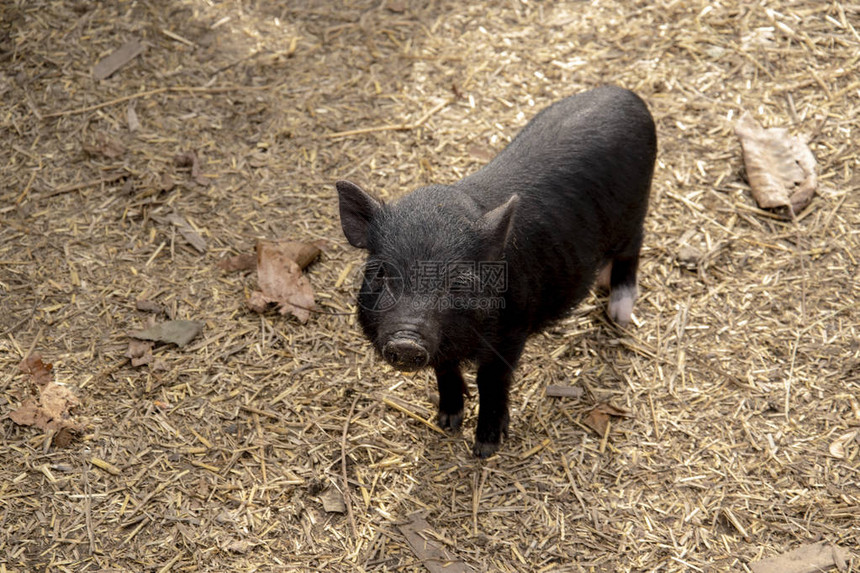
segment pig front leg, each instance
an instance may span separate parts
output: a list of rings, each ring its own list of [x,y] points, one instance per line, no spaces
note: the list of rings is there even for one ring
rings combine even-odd
[[[479,392],[479,407],[477,427],[473,452],[476,457],[487,458],[497,451],[500,446],[502,435],[507,435],[510,417],[509,412],[509,393],[513,376],[513,370],[523,349],[525,339],[515,342],[507,349],[497,349],[493,357],[479,363],[477,375],[477,384]]]
[[[464,393],[465,385],[458,362],[448,362],[435,367],[439,397],[439,409],[437,417],[437,422],[440,428],[447,431],[456,432],[460,429],[464,414]]]

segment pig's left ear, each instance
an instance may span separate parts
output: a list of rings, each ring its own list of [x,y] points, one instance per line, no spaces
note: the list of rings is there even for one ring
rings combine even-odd
[[[382,204],[358,186],[348,181],[343,180],[335,182],[339,197],[339,207],[341,223],[344,234],[351,245],[358,248],[366,249],[368,230],[371,221],[381,209]]]
[[[477,221],[476,226],[489,247],[490,255],[493,258],[501,256],[509,237],[517,207],[520,200],[519,195],[515,194],[502,205],[486,213]]]

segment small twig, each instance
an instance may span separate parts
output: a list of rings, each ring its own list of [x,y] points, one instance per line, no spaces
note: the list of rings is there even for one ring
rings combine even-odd
[[[33,352],[42,336],[45,327],[43,324],[39,329],[31,344],[31,345],[22,358],[22,361],[27,359]]]
[[[796,243],[801,269],[801,293],[800,324],[806,323],[806,304],[807,274],[804,260],[802,238],[798,222],[793,210],[789,210],[792,216],[796,238]],[[797,349],[800,341],[800,336],[798,332],[792,355],[790,369],[788,375],[785,379],[784,416],[787,421],[789,420],[791,390]]]
[[[383,398],[383,403],[391,407],[424,424],[434,431],[444,436],[448,435],[444,431],[430,421],[424,419],[419,415],[396,403],[387,398]]]
[[[353,514],[349,490],[349,483],[347,474],[346,457],[346,443],[350,421],[353,415],[355,407],[359,397],[358,393],[353,400],[347,417],[345,421],[342,435],[341,448],[341,465],[343,485],[343,495],[349,521],[354,539],[358,540],[358,533]]]
[[[158,573],[167,573],[173,570],[173,566],[181,559],[184,553],[180,551],[180,552],[176,554],[173,558],[160,569],[159,569]]]
[[[44,198],[49,198],[83,189],[89,187],[93,187],[108,183],[112,183],[130,175],[125,172],[119,172],[103,178],[87,181],[69,185],[55,189],[48,193]]]
[[[85,522],[87,531],[87,535],[91,554],[96,551],[94,536],[92,517],[92,511],[91,507],[92,503],[92,499],[91,490],[89,482],[87,464],[84,464],[82,471],[82,478],[85,496],[84,501]]]
[[[167,37],[184,44],[191,47],[198,47],[195,43],[171,31],[166,29],[162,29],[161,32]]]
[[[376,132],[385,131],[407,131],[416,129],[422,125],[433,115],[451,103],[451,100],[446,100],[432,108],[415,122],[408,124],[377,126],[338,132],[326,135],[327,138],[337,138]]]
[[[33,318],[38,307],[40,301],[34,300],[33,308],[31,310],[28,316],[23,319],[14,325],[8,328],[4,331],[0,333],[0,338],[15,331],[19,328],[24,324]]]
[[[760,389],[754,386],[744,382],[736,376],[710,363],[704,359],[699,357],[695,354],[689,354],[685,352],[685,359],[690,359],[699,366],[704,368],[724,378],[739,387],[752,391],[760,391]],[[640,339],[635,338],[635,343],[623,338],[618,340],[627,348],[644,356],[658,360],[668,365],[673,365],[677,362],[672,362],[668,359],[659,355],[656,349],[649,344]]]
[[[233,92],[234,91],[258,91],[277,87],[273,84],[267,84],[262,86],[235,86],[213,87],[175,86],[164,87],[128,95],[105,102],[81,108],[52,113],[43,115],[46,119],[80,114],[127,102],[133,100],[140,99],[164,93],[208,93],[212,94]]]
[[[568,479],[571,489],[582,507],[583,513],[587,513],[587,507],[577,487],[576,488],[576,483],[570,470],[569,463],[564,453],[561,453],[562,464],[565,474]]]
[[[478,524],[477,517],[480,506],[480,502],[488,473],[488,468],[484,467],[482,469],[480,482],[476,471],[473,480],[472,513],[473,534],[478,535]]]

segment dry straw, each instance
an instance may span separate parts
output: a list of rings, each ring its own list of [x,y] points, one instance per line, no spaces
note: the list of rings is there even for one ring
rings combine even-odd
[[[747,571],[751,562],[821,539],[855,552],[847,567],[856,572],[860,534],[860,444],[847,440],[836,458],[828,448],[860,425],[860,254],[860,202],[857,147],[860,112],[860,6],[821,0],[749,3],[694,0],[543,2],[515,0],[417,3],[396,1],[237,3],[182,2],[92,3],[35,0],[0,3],[0,413],[7,414],[32,392],[16,365],[36,349],[83,402],[78,414],[88,429],[66,449],[50,448],[50,437],[3,419],[0,453],[0,571],[425,571],[434,565],[419,543],[473,571]],[[481,463],[469,455],[476,403],[470,401],[462,437],[435,432],[432,376],[397,374],[374,357],[350,313],[361,254],[348,247],[339,230],[333,181],[347,177],[390,200],[423,183],[452,181],[476,169],[542,107],[557,98],[606,82],[633,88],[648,102],[658,123],[660,147],[634,326],[622,332],[605,322],[604,300],[591,296],[569,319],[530,341],[517,374],[510,437],[496,457]],[[819,196],[793,221],[753,206],[731,123],[745,110],[763,124],[810,135],[819,175]],[[307,269],[320,311],[307,323],[248,312],[244,300],[256,287],[253,272],[224,273],[215,266],[221,257],[250,252],[260,237],[329,241],[321,259]],[[202,333],[185,347],[157,346],[150,365],[131,367],[126,332],[144,328],[150,317],[206,321]],[[600,401],[630,410],[632,419],[613,419],[606,437],[594,435],[581,420]],[[134,38],[146,49],[103,81],[93,79],[93,66]],[[177,216],[206,241],[201,255],[169,221]],[[198,177],[173,159],[192,150],[200,158]],[[548,385],[578,387],[573,397],[546,397]]]

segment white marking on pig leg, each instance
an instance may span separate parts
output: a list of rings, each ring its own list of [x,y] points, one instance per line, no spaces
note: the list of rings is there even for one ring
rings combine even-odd
[[[606,263],[603,268],[599,272],[597,277],[596,284],[597,288],[601,290],[608,291],[610,288],[611,273],[612,267],[612,261]]]
[[[608,311],[610,318],[616,323],[622,326],[626,326],[630,322],[632,314],[634,302],[637,296],[637,288],[635,284],[633,285],[620,285],[613,289],[610,296]]]

